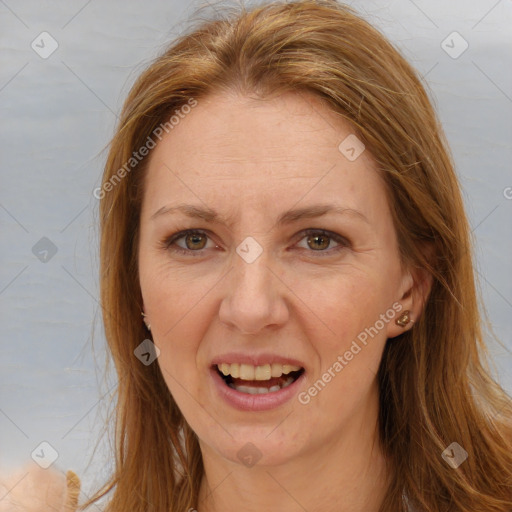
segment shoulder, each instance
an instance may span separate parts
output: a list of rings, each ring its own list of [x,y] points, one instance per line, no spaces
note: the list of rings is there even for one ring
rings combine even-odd
[[[81,485],[79,477],[71,470],[64,473],[52,468],[43,469],[34,464],[28,464],[23,468],[0,475],[0,495],[5,497],[0,502],[0,512],[46,512],[50,510],[57,512],[75,512],[78,505],[78,499]]]

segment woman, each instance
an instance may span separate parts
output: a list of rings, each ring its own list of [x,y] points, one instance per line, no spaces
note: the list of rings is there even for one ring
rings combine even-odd
[[[106,335],[118,373],[116,469],[111,481],[84,507],[110,492],[107,511],[329,510],[359,512],[436,511],[510,511],[512,507],[511,399],[488,374],[476,294],[468,225],[453,164],[440,125],[415,71],[383,36],[349,8],[334,1],[274,3],[206,23],[178,40],[140,76],[127,98],[110,150],[99,195],[101,199],[101,291]]]

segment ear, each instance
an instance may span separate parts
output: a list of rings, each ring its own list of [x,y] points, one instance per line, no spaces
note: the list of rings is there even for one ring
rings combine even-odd
[[[417,322],[423,312],[426,303],[432,287],[433,277],[429,271],[423,268],[407,268],[404,271],[397,302],[401,305],[401,309],[395,308],[396,315],[392,321],[388,323],[388,330],[387,334],[388,338],[393,338],[413,328],[415,322]],[[395,322],[403,315],[405,320],[410,320],[403,326],[399,325]],[[408,311],[408,315],[404,314]]]

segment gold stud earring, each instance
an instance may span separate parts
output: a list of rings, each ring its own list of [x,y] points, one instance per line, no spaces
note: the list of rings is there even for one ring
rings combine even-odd
[[[146,315],[142,310],[141,314],[143,318],[144,323],[148,331],[151,331],[151,327],[149,323],[146,318]]]
[[[401,327],[405,327],[409,322],[413,322],[410,317],[410,311],[406,310],[396,319],[395,323]]]

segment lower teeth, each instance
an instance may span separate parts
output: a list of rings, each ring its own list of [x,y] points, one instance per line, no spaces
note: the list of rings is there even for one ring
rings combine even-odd
[[[229,383],[228,386],[240,392],[251,394],[262,394],[275,392],[285,388],[295,381],[293,377],[287,377],[284,381],[282,385],[275,385],[269,388],[261,386],[256,387],[250,386],[240,385],[236,385],[233,383]]]

